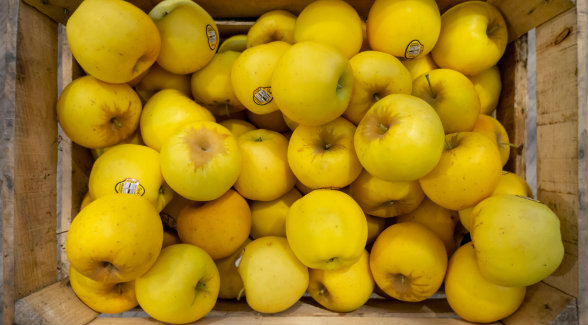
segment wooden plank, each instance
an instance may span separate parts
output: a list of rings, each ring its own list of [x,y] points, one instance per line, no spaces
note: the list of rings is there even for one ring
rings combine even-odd
[[[191,324],[204,325],[209,325],[213,324],[220,325],[232,325],[236,324],[245,325],[286,325],[299,324],[336,325],[334,324],[349,325],[365,324],[376,325],[421,325],[425,324],[432,325],[471,325],[472,323],[456,319],[443,319],[403,318],[390,315],[386,317],[373,317],[368,315],[362,316],[341,315],[330,317],[303,316],[289,317],[261,316],[262,315],[248,315],[248,317],[231,317],[227,318],[223,317],[219,318],[207,316]],[[167,324],[153,319],[143,318],[105,318],[100,317],[88,324],[91,325],[142,325]]]
[[[578,110],[577,51],[577,16],[574,8],[538,27],[536,31],[537,93],[537,177],[538,199],[547,203],[560,218],[562,226],[562,235],[565,243],[577,243],[578,239],[577,229],[578,215]],[[578,269],[576,265],[577,252],[569,251],[569,244],[564,263],[556,273],[544,281],[573,296],[578,297]]]
[[[19,300],[16,304],[16,309],[15,324],[60,324],[83,325],[93,320],[98,314],[83,303],[74,293],[69,284],[68,280],[64,280],[55,283],[26,297]]]
[[[546,325],[551,324],[570,303],[575,303],[574,297],[568,295],[544,283],[541,282],[532,286],[528,287],[524,302],[517,312],[502,321],[505,325],[526,325],[530,324],[539,325]]]

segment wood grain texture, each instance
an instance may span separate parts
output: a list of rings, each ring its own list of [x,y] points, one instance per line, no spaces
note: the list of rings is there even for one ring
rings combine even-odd
[[[568,305],[575,303],[574,297],[568,295],[544,283],[541,282],[527,288],[527,292],[523,303],[517,312],[502,321],[506,325],[526,325],[530,324],[539,325],[547,325],[552,323]]]

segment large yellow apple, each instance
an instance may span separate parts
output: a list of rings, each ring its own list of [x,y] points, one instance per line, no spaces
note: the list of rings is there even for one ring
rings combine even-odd
[[[408,71],[397,58],[389,54],[376,51],[364,51],[352,57],[349,61],[352,68],[354,79],[354,84],[349,105],[343,115],[352,122],[357,125],[372,105],[380,99],[392,93],[400,93],[411,94],[412,88],[412,80]]]
[[[160,151],[163,144],[178,128],[186,124],[197,121],[205,121],[216,122],[215,118],[210,111],[195,102],[191,99],[175,89],[164,89],[153,95],[145,105],[141,115],[140,124],[141,133],[144,143],[153,149]]]
[[[234,186],[237,191],[246,198],[251,200],[268,201],[274,200],[285,194],[293,188],[296,182],[296,178],[293,173],[288,164],[288,141],[285,136],[277,132],[263,129],[257,129],[242,134],[238,139],[238,144],[241,151],[242,159],[242,170]]]
[[[76,296],[82,300],[87,306],[100,313],[108,313],[112,314],[125,312],[138,305],[135,293],[135,285],[134,281],[126,282],[104,282],[96,281],[83,275],[74,268],[70,266],[69,273],[69,282]]]
[[[433,58],[439,67],[453,69],[469,76],[476,75],[496,64],[504,53],[508,40],[508,33],[506,23],[499,10],[489,3],[481,1],[467,1],[452,7],[441,15],[441,31],[437,43],[432,51]]]
[[[492,196],[484,200],[475,206],[471,215],[471,237],[475,247],[478,266],[483,277],[492,282],[503,286],[516,287],[528,286],[543,280],[558,268],[562,261],[564,254],[564,248],[561,236],[560,223],[558,216],[547,206],[533,199],[509,194]]]
[[[297,179],[309,188],[342,188],[353,182],[359,175],[363,169],[356,155],[353,143],[353,138],[356,128],[352,123],[341,117],[320,126],[312,126],[300,125],[293,132],[288,145],[288,162],[290,167]]]
[[[244,287],[243,282],[238,272],[236,263],[241,256],[246,245],[252,241],[251,239],[247,238],[245,242],[230,256],[216,260],[215,263],[219,272],[220,280],[220,286],[218,298],[225,299],[235,299],[239,300],[244,294]]]
[[[514,313],[519,307],[523,301],[526,291],[526,287],[508,287],[499,285],[491,282],[484,278],[480,272],[476,260],[475,248],[471,241],[457,250],[452,256],[449,262],[445,282],[444,288],[448,303],[453,310],[461,317],[467,321],[475,323],[489,323],[496,322]]]
[[[224,40],[220,45],[218,49],[217,53],[221,53],[230,50],[239,52],[243,52],[247,47],[247,34],[237,34],[229,37]]]
[[[266,236],[277,236],[286,237],[286,220],[290,207],[294,202],[302,197],[301,193],[296,188],[292,188],[290,191],[279,198],[271,201],[253,201],[250,203],[252,220],[251,237],[255,239]]]
[[[414,59],[406,59],[402,61],[403,65],[406,67],[410,74],[413,81],[422,75],[439,68],[436,64],[432,58],[431,53]]]
[[[118,194],[113,194],[97,198],[77,214],[72,223],[67,236],[66,252],[71,265],[83,275],[96,281],[107,282],[126,282],[134,280],[146,272],[155,262],[161,249],[163,240],[163,226],[157,211],[151,203],[142,197],[134,195]]]
[[[191,96],[190,80],[190,76],[186,74],[174,74],[164,69],[156,63],[151,66],[151,67],[146,74],[134,88],[144,104],[149,100],[151,96],[163,89],[175,89],[186,96]]]
[[[242,156],[236,140],[229,130],[217,123],[206,121],[198,121],[183,126],[164,143],[160,152],[160,162],[162,175],[169,186],[178,194],[188,199],[198,201],[208,201],[218,198],[234,185],[239,175],[242,167]]]
[[[227,119],[225,120],[219,122],[219,123],[230,131],[236,139],[238,139],[240,135],[252,130],[255,130],[256,128],[254,125],[247,121],[239,119]]]
[[[257,114],[266,114],[278,110],[278,108],[273,99],[271,84],[272,74],[277,63],[283,54],[291,45],[282,41],[272,42],[258,45],[247,49],[241,53],[233,64],[231,74],[231,81],[234,92],[240,102],[249,110]]]
[[[413,81],[413,95],[421,98],[426,101],[435,109],[441,120],[446,134],[465,131],[472,131],[475,124],[480,113],[480,102],[476,91],[471,81],[465,76],[459,72],[449,69],[435,69],[426,74],[422,75]]]
[[[299,261],[292,251],[286,238],[275,236],[266,236],[257,239],[246,245],[238,264],[238,270],[244,285],[247,304],[255,311],[263,313],[276,313],[288,309],[300,299],[307,289],[309,282],[309,272],[307,267]]]
[[[352,265],[334,270],[309,269],[309,285],[307,290],[310,296],[322,306],[332,311],[339,312],[350,312],[360,307],[366,303],[370,297],[374,289],[375,284],[369,265],[369,255],[368,251],[364,250],[359,260]]]
[[[278,9],[276,10],[271,10],[261,15],[250,28],[247,34],[247,48],[262,44],[269,43],[275,41],[283,41],[290,44],[294,44],[294,29],[296,18],[296,16],[285,10]]]
[[[327,45],[337,49],[345,58],[350,58],[359,52],[363,42],[362,21],[357,12],[351,5],[344,1],[340,0],[316,0],[305,6],[296,19],[294,29],[294,42],[313,41]]]
[[[107,147],[119,143],[130,136],[138,128],[141,111],[141,101],[131,87],[126,84],[115,85],[103,82],[91,76],[84,76],[74,80],[65,87],[57,102],[57,116],[62,129],[72,141],[84,147],[93,149]]]
[[[210,62],[217,49],[219,41],[219,34],[218,29],[212,17],[197,3],[189,0],[163,0],[152,8],[149,14],[157,26],[161,40],[161,49],[157,61],[160,66],[169,71],[176,74],[188,74],[201,69]]]
[[[349,186],[349,193],[363,209],[366,214],[386,218],[397,216],[411,212],[419,206],[425,197],[418,181],[400,181],[396,182],[386,181],[376,177],[364,170],[354,182]]]
[[[351,67],[347,59],[336,50],[326,45],[311,41],[307,41],[293,44],[282,56],[275,67],[271,85],[274,99],[281,112],[297,123],[314,126],[328,123],[343,114],[349,102],[353,85],[353,75]]]
[[[472,130],[473,132],[477,132],[486,135],[490,139],[495,142],[499,150],[501,158],[502,166],[505,166],[508,161],[510,154],[511,146],[509,140],[508,134],[502,124],[498,120],[491,116],[483,114],[480,114]]]
[[[473,84],[479,97],[481,109],[480,113],[490,115],[494,111],[498,104],[502,88],[502,84],[500,72],[500,69],[495,65],[475,75],[469,77]]]
[[[202,248],[188,244],[175,244],[162,249],[159,257],[151,269],[135,281],[135,287],[137,299],[144,311],[152,317],[162,322],[177,324],[183,324],[197,321],[211,311],[215,304],[219,293],[220,281],[219,273],[213,260]]]
[[[318,189],[307,194],[292,204],[286,219],[286,236],[292,250],[301,262],[310,268],[331,270],[351,265],[359,259],[365,247],[367,239],[367,223],[364,213],[356,202],[348,195],[338,190]]]
[[[370,174],[387,181],[408,181],[417,180],[432,170],[438,163],[443,150],[444,140],[444,132],[441,120],[433,108],[423,100],[414,96],[403,94],[393,94],[387,96],[374,104],[358,125],[354,138],[354,145],[359,159],[362,165]]]
[[[499,152],[495,144],[484,135],[474,132],[460,132],[446,135],[444,151],[438,164],[430,173],[419,179],[420,185],[426,196],[439,205],[450,210],[460,210],[474,205],[490,195],[498,183],[502,168]]]
[[[69,18],[66,25],[67,39],[73,55],[76,60],[87,73],[100,80],[110,83],[126,83],[139,76],[153,64],[159,55],[161,40],[156,26],[146,13],[131,3],[121,0],[91,0],[82,2]]]
[[[436,44],[441,28],[441,16],[436,1],[432,0],[376,0],[370,9],[367,20],[367,30],[370,47],[374,50],[385,52],[395,56],[411,59],[423,56],[430,52]]]

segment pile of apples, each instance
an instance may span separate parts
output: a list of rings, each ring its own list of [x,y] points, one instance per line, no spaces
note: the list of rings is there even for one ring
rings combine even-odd
[[[523,179],[503,169],[510,152],[508,134],[492,115],[502,90],[497,65],[509,40],[506,24],[500,12],[486,1],[465,1],[441,14],[434,0],[375,0],[364,22],[353,7],[341,0],[315,0],[296,16],[286,10],[272,10],[259,17],[247,33],[223,39],[211,15],[191,0],[162,0],[147,14],[124,0],[85,0],[67,22],[67,36],[73,55],[87,74],[71,82],[58,98],[57,113],[62,129],[76,143],[92,150],[95,157],[84,202],[69,231],[66,245],[72,289],[88,306],[102,313],[119,313],[139,305],[158,321],[187,324],[205,316],[219,299],[242,299],[256,312],[277,313],[292,306],[306,293],[330,311],[349,312],[361,307],[375,293],[387,299],[415,302],[429,298],[443,286],[449,304],[459,316],[471,322],[494,322],[515,312],[524,299],[526,288],[548,276],[560,266],[564,252],[558,216],[536,199]],[[461,240],[469,230],[472,241]]]

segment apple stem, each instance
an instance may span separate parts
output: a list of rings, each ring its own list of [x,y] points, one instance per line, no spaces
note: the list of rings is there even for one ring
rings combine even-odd
[[[381,133],[385,133],[387,132],[389,128],[382,123],[379,124],[379,129],[383,132]]]
[[[434,98],[436,97],[434,92],[430,81],[429,74],[427,74],[429,73],[425,74],[425,77],[427,81],[432,97]]]
[[[328,143],[323,146],[324,150],[327,150],[331,148],[332,146],[332,144]]]
[[[227,117],[230,117],[230,109],[228,104],[225,104],[225,110]]]
[[[245,288],[243,286],[239,292],[236,298],[237,301],[241,301],[240,300],[245,292]]]
[[[517,145],[512,143],[507,143],[503,142],[500,144],[505,145],[507,145],[513,148],[518,148],[518,147]]]
[[[375,102],[379,101],[381,99],[378,93],[374,93],[376,94],[373,94],[373,98]]]
[[[491,25],[487,28],[487,35],[491,35],[494,32],[499,28],[499,25],[496,23],[495,23]]]
[[[120,129],[122,127],[122,123],[115,117],[110,120],[110,121],[115,127]]]

